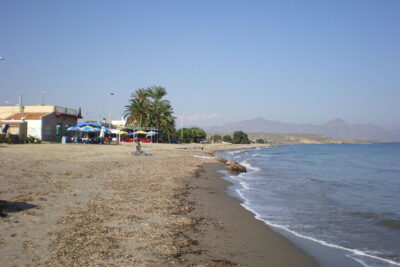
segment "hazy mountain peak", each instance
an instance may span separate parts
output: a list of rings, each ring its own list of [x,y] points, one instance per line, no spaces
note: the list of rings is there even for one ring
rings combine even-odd
[[[250,133],[250,132],[257,133],[298,133],[305,134],[303,133],[322,135],[340,139],[363,139],[389,141],[400,141],[400,130],[386,130],[371,124],[349,124],[345,121],[339,118],[331,120],[325,124],[320,125],[308,124],[283,123],[278,121],[272,121],[259,117],[255,119],[229,123],[218,126],[213,126],[206,128],[210,132],[227,132],[225,133],[241,130]]]
[[[268,120],[262,117],[257,117],[257,118],[249,120],[247,121],[258,122],[263,123],[268,122]]]
[[[336,119],[333,119],[327,122],[326,125],[327,126],[348,126],[349,124],[342,119],[338,118],[334,118]]]

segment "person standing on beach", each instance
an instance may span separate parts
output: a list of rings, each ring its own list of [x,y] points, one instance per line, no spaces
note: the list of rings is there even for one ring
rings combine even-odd
[[[136,142],[137,142],[136,149],[137,152],[141,152],[142,150],[141,149],[141,145],[139,137]]]
[[[103,144],[104,144],[105,131],[105,127],[103,125],[101,128],[99,139],[100,139],[100,143]]]

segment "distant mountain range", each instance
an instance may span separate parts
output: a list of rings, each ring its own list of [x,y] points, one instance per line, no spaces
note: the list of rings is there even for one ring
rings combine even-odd
[[[349,124],[341,119],[334,119],[322,125],[308,124],[302,124],[284,123],[277,121],[272,121],[261,118],[257,118],[255,119],[247,120],[231,123],[224,124],[220,126],[212,126],[207,128],[207,132],[231,132],[241,130],[248,133],[252,132],[263,133],[280,133],[285,134],[302,133],[322,135],[338,139],[349,139],[372,140],[390,142],[400,142],[400,130],[387,130],[372,124]]]

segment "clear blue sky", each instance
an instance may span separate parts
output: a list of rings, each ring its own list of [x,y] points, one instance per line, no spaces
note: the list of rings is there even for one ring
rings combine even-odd
[[[23,94],[24,104],[42,104],[42,90],[47,92],[45,103],[82,109],[85,119],[98,119],[108,116],[109,93],[114,92],[112,119],[120,118],[131,93],[137,88],[158,85],[166,87],[177,117],[185,116],[184,124],[208,125],[258,117],[294,123],[322,123],[338,117],[352,123],[372,123],[388,128],[400,128],[400,0],[272,1],[50,1],[36,1],[0,0],[0,54],[5,60],[0,61],[0,105],[17,103],[19,94]]]

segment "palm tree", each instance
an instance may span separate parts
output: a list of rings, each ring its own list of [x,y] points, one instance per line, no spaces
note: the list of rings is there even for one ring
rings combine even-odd
[[[158,86],[152,86],[147,88],[148,96],[150,96],[153,100],[155,102],[159,102],[163,97],[167,95],[166,89],[164,87]]]
[[[135,125],[139,127],[143,127],[148,125],[149,119],[149,111],[148,113],[150,103],[148,97],[148,92],[145,88],[141,88],[131,94],[131,98],[129,101],[129,105],[125,106],[126,110],[125,111],[124,116],[127,120],[127,126]]]
[[[150,122],[154,127],[159,128],[160,124],[160,120],[162,115],[161,112],[161,106],[165,104],[164,103],[168,102],[169,103],[167,100],[161,100],[167,93],[165,88],[164,88],[160,86],[151,86],[153,87],[148,87],[147,90],[149,96],[152,100],[150,107],[151,111]]]
[[[129,105],[125,106],[126,109],[123,117],[127,118],[127,125],[130,126],[134,125],[140,127],[156,127],[164,137],[169,137],[175,132],[175,118],[173,115],[173,109],[169,101],[161,98],[167,95],[166,89],[160,86],[151,86],[153,87],[141,88],[131,94],[131,98],[129,101]]]
[[[170,101],[164,101],[160,103],[158,111],[157,127],[160,131],[161,135],[162,134],[169,139],[169,137],[173,135],[175,131],[175,119],[176,119],[173,115],[173,109],[169,102]]]

